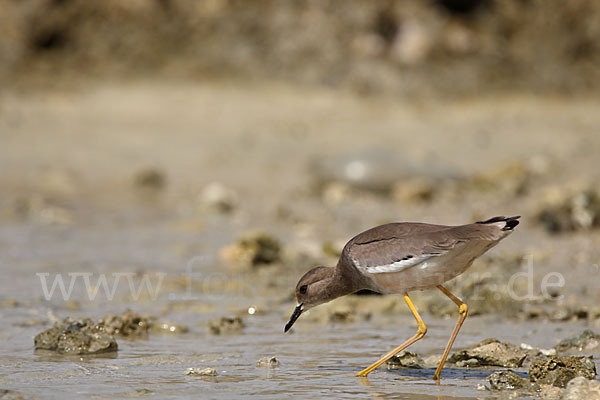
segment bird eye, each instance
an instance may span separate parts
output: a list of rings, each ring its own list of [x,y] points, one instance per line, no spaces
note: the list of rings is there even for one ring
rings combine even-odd
[[[307,290],[307,285],[302,285],[304,286],[301,286],[299,290],[300,294],[306,294]]]

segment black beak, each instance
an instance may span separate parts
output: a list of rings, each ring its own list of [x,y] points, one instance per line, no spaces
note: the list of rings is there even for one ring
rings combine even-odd
[[[297,305],[292,314],[284,329],[284,332],[287,332],[292,326],[299,317],[301,314],[303,310],[303,308],[302,310],[303,304],[298,304],[300,305]]]

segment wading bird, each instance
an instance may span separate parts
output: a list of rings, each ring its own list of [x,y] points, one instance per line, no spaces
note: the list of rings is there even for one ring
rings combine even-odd
[[[395,355],[425,336],[427,328],[408,294],[410,291],[427,289],[436,287],[458,306],[459,317],[434,376],[434,380],[439,380],[441,371],[456,337],[468,313],[468,306],[441,285],[464,272],[476,259],[512,232],[519,223],[520,216],[510,217],[499,216],[487,220],[460,226],[449,226],[420,223],[394,223],[382,225],[358,234],[345,245],[336,267],[318,266],[307,272],[299,281],[296,287],[297,305],[284,329],[286,333],[304,311],[342,296],[366,289],[384,294],[401,293],[419,325],[416,334],[365,369],[359,372],[356,376],[365,376]]]

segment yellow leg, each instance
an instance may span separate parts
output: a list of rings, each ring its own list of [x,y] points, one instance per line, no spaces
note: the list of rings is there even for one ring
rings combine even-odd
[[[407,304],[416,320],[418,324],[418,330],[416,334],[405,342],[385,355],[379,360],[357,374],[356,376],[365,377],[372,371],[403,350],[409,346],[422,338],[427,333],[427,328],[414,305],[408,295],[408,293],[404,293],[404,298]]]
[[[441,285],[438,285],[437,288],[454,302],[458,307],[459,313],[459,317],[456,324],[448,343],[446,347],[441,360],[438,366],[434,375],[434,380],[439,381],[440,377],[441,371],[449,354],[451,348],[456,338],[461,327],[467,316],[468,312],[468,306]]]

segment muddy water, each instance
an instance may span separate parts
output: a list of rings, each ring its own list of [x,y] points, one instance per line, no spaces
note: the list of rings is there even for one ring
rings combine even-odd
[[[414,333],[415,323],[410,315],[380,314],[390,299],[366,297],[353,299],[374,308],[371,319],[344,323],[326,323],[311,315],[302,316],[291,334],[283,334],[283,326],[294,305],[285,288],[265,289],[259,280],[227,271],[211,260],[196,264],[190,276],[185,257],[174,255],[173,246],[199,238],[194,234],[172,234],[158,224],[141,229],[106,229],[101,235],[93,229],[34,227],[25,224],[4,226],[0,231],[1,241],[13,251],[3,254],[2,298],[16,300],[16,304],[7,301],[2,308],[0,379],[0,387],[43,398],[112,398],[156,396],[162,398],[192,397],[213,398],[279,398],[287,394],[308,397],[332,395],[342,398],[376,397],[414,399],[428,398],[447,399],[488,397],[489,393],[476,390],[493,369],[461,369],[448,365],[438,386],[431,379],[435,369],[376,371],[367,379],[354,377],[355,373]],[[51,352],[33,351],[33,336],[49,326],[50,321],[68,316],[89,315],[96,319],[108,313],[120,312],[126,308],[188,326],[191,332],[179,335],[152,335],[147,339],[118,339],[119,353],[100,356],[62,356]],[[472,345],[487,337],[496,337],[516,344],[528,343],[541,348],[553,347],[558,339],[580,332],[588,323],[512,322],[489,315],[469,318],[456,343],[456,348]],[[81,270],[93,274],[90,278],[93,285],[100,273],[131,271],[145,263],[152,265],[145,269],[155,289],[158,282],[157,272],[166,274],[156,296],[146,288],[142,290],[139,299],[135,300],[126,281],[120,282],[111,301],[102,289],[91,302],[83,278],[76,279],[69,303],[63,301],[59,287],[47,302],[38,273],[49,271],[48,286],[58,274]],[[455,321],[425,315],[430,330],[427,337],[412,348],[424,357],[441,354]],[[242,333],[212,335],[207,332],[208,321],[224,315],[241,315],[246,325]],[[184,375],[185,369],[212,367],[218,371],[217,377],[201,378]],[[256,361],[265,356],[276,356],[281,365],[274,369],[256,368]],[[133,278],[135,289],[140,285],[142,273]],[[120,259],[121,268],[105,266]],[[253,315],[247,314],[249,306],[257,309]],[[112,285],[115,281],[110,274],[107,281]],[[181,284],[181,276],[191,280]],[[136,255],[134,248],[145,248]]]
[[[291,334],[283,334],[283,327],[295,303],[290,295],[299,275],[317,262],[334,262],[314,252],[326,241],[344,240],[363,229],[389,220],[422,220],[452,224],[497,214],[524,214],[520,229],[493,252],[537,255],[536,274],[559,271],[566,277],[565,298],[592,308],[598,301],[597,283],[600,237],[596,231],[552,237],[531,222],[541,191],[520,197],[496,192],[454,197],[426,203],[400,204],[378,193],[329,201],[314,190],[311,161],[372,147],[399,149],[398,156],[414,158],[427,175],[429,165],[447,163],[453,171],[468,172],[504,161],[542,155],[551,169],[541,181],[561,186],[578,179],[589,183],[598,178],[597,157],[599,119],[594,101],[567,102],[526,98],[484,99],[480,102],[415,104],[393,100],[360,99],[351,95],[272,88],[138,86],[36,96],[6,95],[2,100],[0,200],[0,388],[42,398],[200,397],[205,398],[315,396],[454,399],[493,397],[490,392],[477,390],[492,370],[446,367],[440,386],[431,381],[434,369],[377,371],[364,380],[353,375],[415,332],[414,319],[391,298],[357,297],[339,300],[301,317]],[[189,327],[190,332],[179,335],[151,335],[145,340],[118,339],[119,352],[101,357],[69,357],[33,350],[33,337],[64,316],[97,318],[129,309]],[[546,349],[585,328],[599,329],[597,320],[559,322],[529,321],[486,314],[468,318],[454,348],[466,347],[488,337]],[[243,232],[255,229],[267,230],[283,241],[286,251],[311,253],[306,259],[291,255],[274,268],[231,269],[219,261],[218,252]],[[427,337],[412,348],[423,357],[441,354],[455,322],[423,313],[429,328]],[[204,186],[217,180],[237,192],[237,205],[230,215],[204,209],[198,198]],[[242,332],[222,335],[208,334],[210,320],[239,314],[247,325]],[[166,175],[165,188],[137,188],[134,176],[147,167]],[[360,316],[349,322],[329,322],[327,311],[357,306]],[[184,375],[188,368],[216,368],[217,377],[202,378]],[[265,356],[277,356],[281,366],[273,370],[256,368],[256,361]],[[94,286],[103,275],[115,295],[85,286],[86,276]],[[72,293],[63,297],[59,286],[48,296],[56,277],[63,279],[67,291],[73,278]],[[416,293],[416,306],[426,307]],[[152,287],[140,287],[147,278]],[[536,295],[540,281],[536,275]]]
[[[367,379],[354,377],[355,373],[378,357],[382,353],[413,333],[415,323],[407,316],[334,326],[324,326],[300,322],[294,334],[284,335],[281,330],[285,319],[278,312],[245,318],[247,326],[242,334],[215,336],[204,333],[202,318],[196,313],[184,312],[172,313],[170,318],[190,325],[192,332],[179,337],[153,336],[146,340],[119,340],[119,354],[100,357],[67,357],[33,350],[31,337],[42,328],[18,326],[32,314],[27,309],[3,311],[2,350],[3,354],[0,366],[0,381],[2,387],[45,398],[110,398],[156,396],[167,398],[199,396],[203,398],[279,398],[287,393],[307,397],[333,395],[343,398],[381,397],[388,398],[482,398],[489,394],[477,390],[477,385],[487,383],[486,377],[492,370],[475,369],[469,370],[446,366],[440,386],[431,381],[434,369],[376,371]],[[530,323],[526,326],[509,324],[490,317],[475,317],[468,321],[456,347],[473,344],[485,337],[499,337],[516,343],[525,342],[548,347],[554,344],[556,336],[563,337],[583,329],[581,324]],[[452,328],[453,321],[427,318],[430,330],[428,336],[413,348],[423,355],[440,354]],[[217,377],[203,378],[183,375],[189,367],[214,367],[218,373]],[[266,355],[275,355],[280,361],[280,366],[274,370],[255,368],[256,361]],[[230,300],[248,301],[242,298]]]

